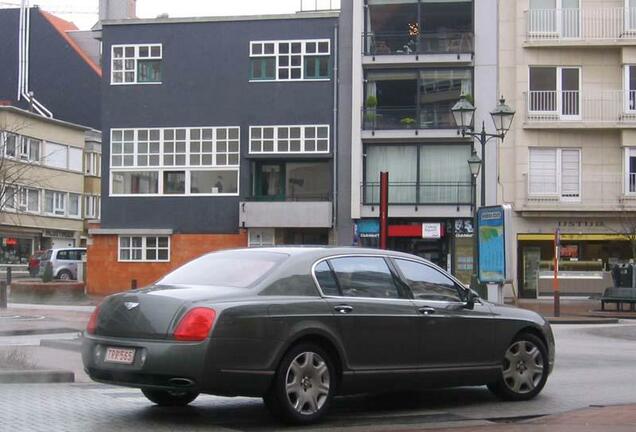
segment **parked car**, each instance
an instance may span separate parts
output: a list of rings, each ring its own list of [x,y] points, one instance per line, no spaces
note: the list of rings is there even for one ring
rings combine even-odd
[[[36,277],[39,273],[40,262],[42,258],[46,253],[48,251],[42,250],[38,250],[33,253],[30,257],[28,261],[28,272],[31,277]]]
[[[139,388],[150,401],[162,406],[187,405],[201,393],[220,395],[262,397],[270,410],[287,422],[310,423],[325,415],[334,395],[443,386],[486,386],[502,399],[519,401],[531,399],[541,391],[553,367],[555,348],[551,327],[543,317],[530,311],[488,303],[434,264],[410,254],[369,249],[314,247],[292,247],[234,250],[207,254],[177,269],[149,287],[111,295],[96,308],[87,325],[82,350],[84,368],[94,381]]]
[[[77,274],[78,266],[82,261],[82,257],[86,252],[86,248],[59,248],[57,249],[50,249],[41,257],[39,265],[39,276],[43,275],[47,265],[51,263],[54,278],[64,280],[77,280]]]

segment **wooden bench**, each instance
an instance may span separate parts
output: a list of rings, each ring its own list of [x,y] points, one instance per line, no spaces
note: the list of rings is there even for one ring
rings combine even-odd
[[[616,303],[616,311],[623,311],[623,305],[626,303],[631,305],[631,311],[635,311],[636,297],[636,288],[619,288],[611,287],[605,289],[603,296],[601,298],[601,304],[602,310],[605,310],[605,303]]]

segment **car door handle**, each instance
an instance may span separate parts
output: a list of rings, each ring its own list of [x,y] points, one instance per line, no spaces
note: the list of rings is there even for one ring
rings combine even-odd
[[[425,306],[426,307],[422,307],[418,308],[418,312],[421,314],[426,315],[431,315],[435,313],[436,311],[435,309],[431,307]]]
[[[349,305],[339,305],[334,307],[334,309],[338,312],[342,314],[347,314],[353,311],[353,307]]]

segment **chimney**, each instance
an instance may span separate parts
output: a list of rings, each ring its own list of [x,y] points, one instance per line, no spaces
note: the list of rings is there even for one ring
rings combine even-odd
[[[99,21],[108,20],[115,20],[132,18],[136,18],[136,0],[99,0]]]

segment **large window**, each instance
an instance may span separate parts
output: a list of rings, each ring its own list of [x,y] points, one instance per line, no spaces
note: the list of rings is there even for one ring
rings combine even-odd
[[[137,261],[148,262],[157,261],[168,262],[170,259],[170,236],[119,236],[119,248],[118,261]]]
[[[157,84],[161,83],[162,77],[162,44],[147,44],[145,45],[113,45],[111,59],[111,84]]]
[[[22,212],[37,213],[40,211],[40,190],[26,187],[16,186],[7,186],[5,190],[3,198],[4,204],[2,207],[8,210],[13,210]]]
[[[40,163],[41,153],[42,141],[38,139],[20,135],[9,132],[2,132],[0,129],[0,142],[2,145],[0,152],[2,156],[22,161]]]
[[[625,149],[625,194],[636,194],[636,148],[631,147]]]
[[[305,126],[296,125],[292,126],[250,126],[250,153],[254,154],[301,153],[329,153],[329,125],[307,125]]]
[[[82,158],[83,153],[82,149],[62,144],[59,144],[51,142],[46,142],[44,145],[44,152],[45,152],[43,160],[44,164],[50,167],[78,172],[82,172]]]
[[[581,114],[580,79],[581,71],[579,67],[556,67],[530,66],[529,71],[529,84],[528,107],[530,115],[551,115],[556,118],[569,119],[579,119]]]
[[[455,127],[450,109],[459,99],[461,95],[471,95],[473,91],[472,70],[465,68],[428,68],[408,71],[400,70],[395,71],[391,70],[369,71],[366,75],[366,94],[363,124],[364,129],[446,129]]]
[[[203,128],[128,129],[111,129],[111,195],[237,195],[239,187],[240,140],[238,127]]]
[[[581,166],[581,149],[529,148],[529,195],[558,196],[561,200],[568,201],[576,201],[580,200]]]
[[[264,200],[319,201],[328,199],[330,195],[331,179],[328,162],[282,162],[269,161],[255,163],[252,197],[257,199]]]
[[[471,183],[468,162],[470,155],[470,146],[465,144],[384,144],[380,145],[367,145],[365,151],[365,180],[363,188],[363,197],[366,204],[379,204],[379,186],[380,172],[388,171],[391,191],[389,199],[390,204],[470,204],[471,196]]]
[[[296,40],[274,41],[251,41],[250,46],[250,81],[285,81],[308,80],[328,80],[330,76],[330,39],[320,39],[318,40]]]
[[[580,37],[581,23],[581,17],[579,0],[529,0],[528,23],[528,29],[530,37],[575,38]]]

